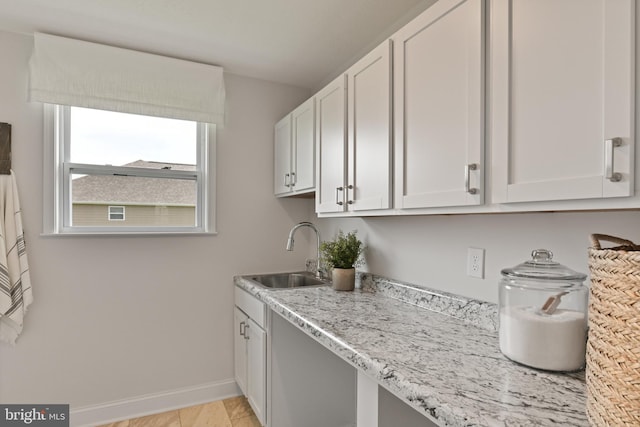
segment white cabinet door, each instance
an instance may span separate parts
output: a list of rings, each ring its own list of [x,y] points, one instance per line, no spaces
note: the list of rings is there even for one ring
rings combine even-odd
[[[322,213],[343,212],[346,207],[345,192],[346,162],[346,95],[345,76],[342,75],[317,93],[315,97],[316,103],[316,163],[317,167],[316,182],[316,213]]]
[[[312,98],[302,104],[275,125],[274,160],[274,192],[276,196],[283,196],[313,192],[315,185],[315,156],[314,99]]]
[[[494,0],[491,6],[491,87],[492,189],[493,201],[498,203],[616,197],[633,195],[634,121],[634,36],[635,0]]]
[[[315,138],[314,131],[314,99],[311,98],[297,108],[291,113],[292,135],[292,156],[291,187],[293,191],[298,192],[313,189],[315,181],[315,146],[314,142]]]
[[[386,41],[359,61],[347,71],[348,83],[348,171],[347,202],[349,210],[358,211],[391,208],[391,63],[391,41]]]
[[[235,380],[245,396],[248,392],[247,385],[247,345],[245,337],[246,326],[248,323],[248,316],[236,307],[234,309],[234,366]]]
[[[394,45],[395,164],[395,207],[399,209],[473,205],[482,204],[484,195],[484,125],[483,97],[484,63],[484,0],[441,0],[403,28],[392,37]]]
[[[291,115],[288,115],[278,122],[275,126],[274,159],[274,194],[279,195],[291,192]]]
[[[247,342],[247,352],[248,356],[247,365],[248,390],[246,395],[249,403],[261,424],[265,426],[266,416],[266,332],[251,319],[249,319],[246,333],[248,337]]]

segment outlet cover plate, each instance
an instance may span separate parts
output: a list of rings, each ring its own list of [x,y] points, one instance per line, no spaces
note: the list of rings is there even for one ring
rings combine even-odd
[[[468,247],[467,264],[467,276],[474,277],[484,279],[484,262],[485,250],[481,248]]]

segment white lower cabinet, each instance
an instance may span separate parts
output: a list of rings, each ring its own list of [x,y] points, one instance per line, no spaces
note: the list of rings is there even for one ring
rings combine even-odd
[[[236,306],[234,310],[234,370],[236,382],[243,393],[246,397],[248,391],[247,386],[247,346],[245,332],[246,324],[247,326],[249,317]]]
[[[266,316],[266,308],[263,303],[239,288],[235,289],[234,332],[234,352],[235,378],[238,385],[247,398],[249,403],[261,424],[266,426],[266,371],[267,349]]]
[[[250,318],[245,333],[247,340],[247,398],[257,417],[263,425],[265,424],[266,406],[266,332],[261,328]]]

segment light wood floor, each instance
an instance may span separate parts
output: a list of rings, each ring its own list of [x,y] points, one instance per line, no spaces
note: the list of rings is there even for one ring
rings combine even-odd
[[[245,397],[235,397],[229,399],[157,414],[127,420],[105,425],[99,427],[260,427],[260,424],[248,403]]]

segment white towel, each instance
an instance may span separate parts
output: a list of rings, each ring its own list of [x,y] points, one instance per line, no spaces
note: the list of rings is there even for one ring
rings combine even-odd
[[[33,299],[29,270],[23,232],[20,207],[15,176],[13,172],[9,175],[0,175],[0,341],[4,341],[14,345],[17,337],[21,333],[23,326],[23,321],[28,306],[32,303]]]

